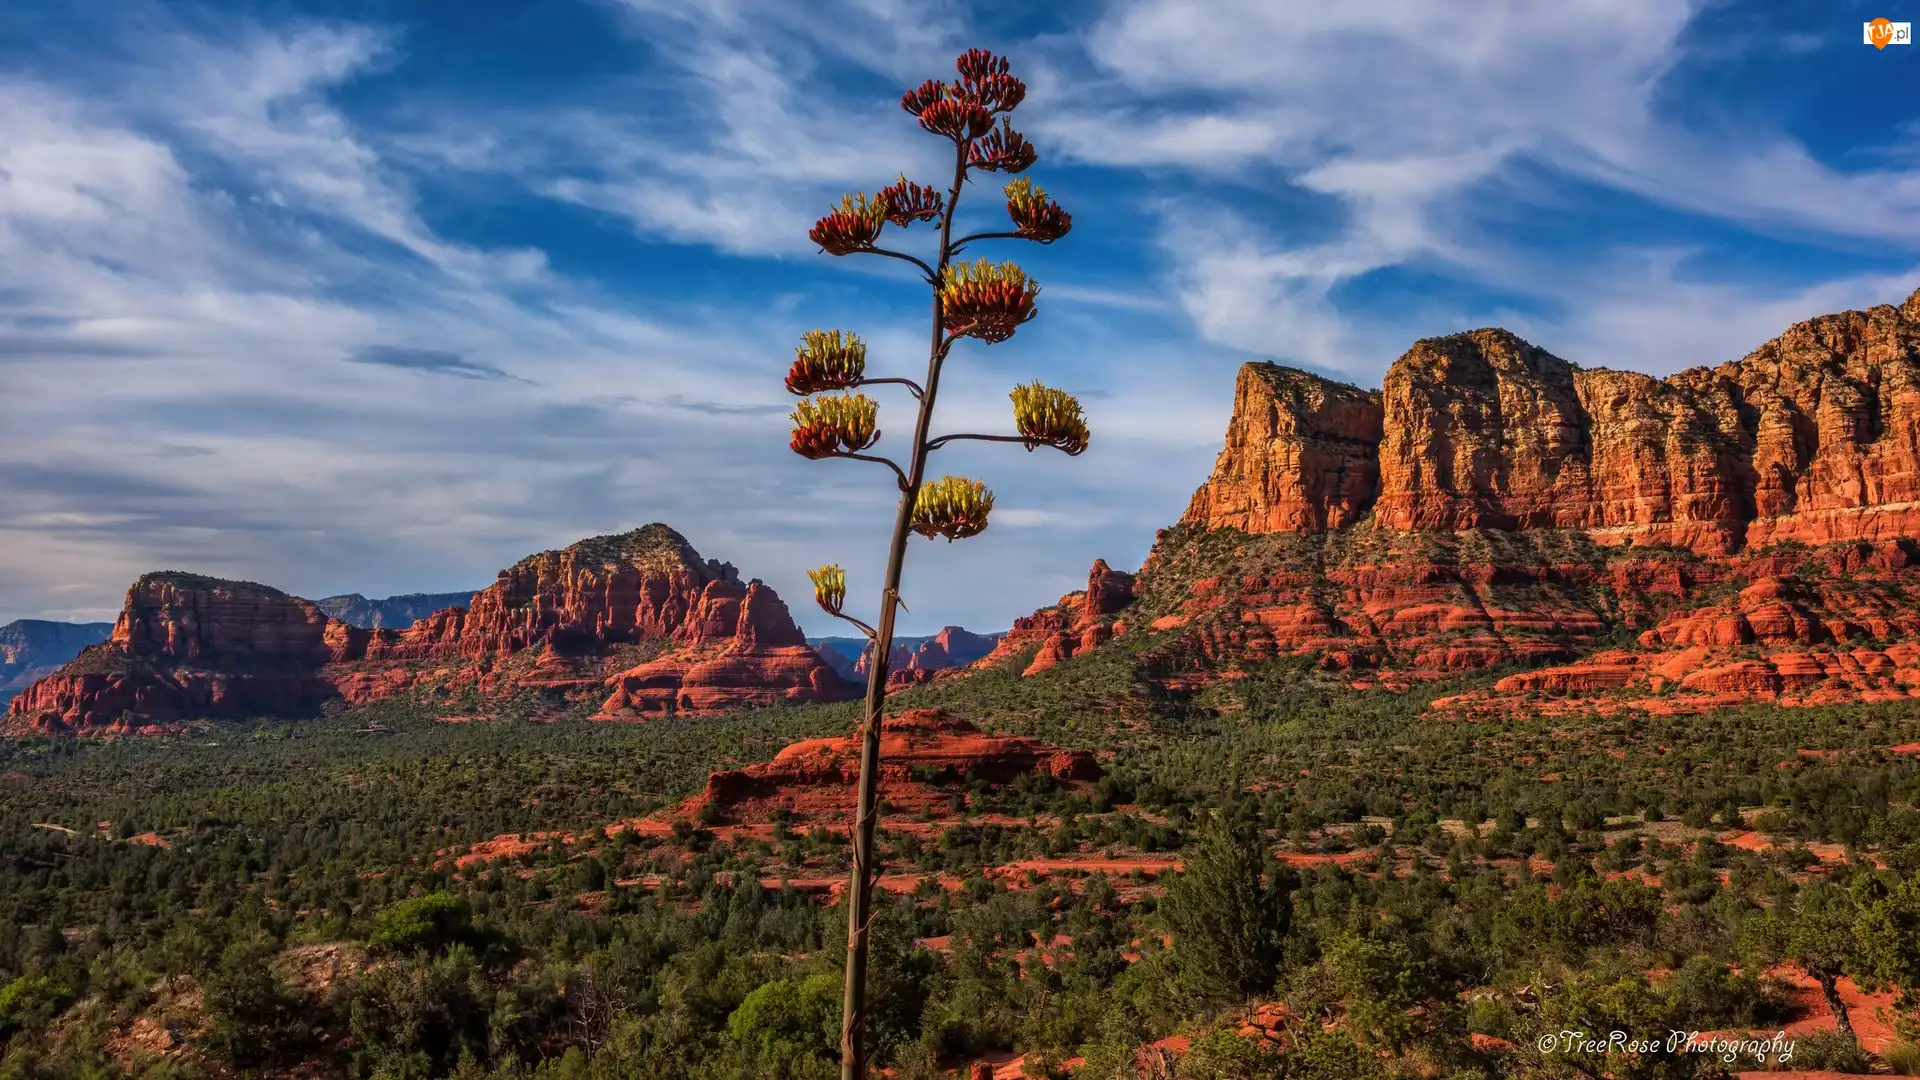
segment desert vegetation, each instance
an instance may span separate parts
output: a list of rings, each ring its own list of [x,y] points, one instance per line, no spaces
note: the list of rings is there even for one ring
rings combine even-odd
[[[1120,640],[1027,679],[1008,667],[902,692],[900,705],[939,707],[992,728],[1100,751],[1098,782],[957,783],[944,810],[881,814],[876,840],[888,868],[872,921],[875,1060],[909,1077],[1018,1057],[1026,1075],[1145,1076],[1164,1066],[1188,1077],[1713,1075],[1713,1056],[1539,1053],[1540,1036],[1565,1029],[1799,1032],[1795,1064],[1902,1060],[1916,977],[1908,930],[1920,907],[1920,715],[1903,703],[1574,720],[1518,714],[1499,721],[1435,722],[1428,703],[1464,688],[1458,680],[1385,696],[1288,660],[1186,695],[1151,688],[1141,650]],[[405,696],[298,725],[271,721],[104,743],[25,738],[0,747],[1,1014],[7,1076],[316,1074],[350,1076],[826,1076],[838,1068],[846,823],[736,825],[674,816],[711,771],[764,759],[795,738],[845,732],[857,702],[628,726],[569,717],[533,722],[510,702],[467,701],[464,723],[439,723],[446,705]],[[1836,1032],[1829,990],[1861,1042]]]

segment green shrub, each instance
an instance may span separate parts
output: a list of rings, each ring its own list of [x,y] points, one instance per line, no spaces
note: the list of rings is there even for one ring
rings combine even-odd
[[[0,988],[0,1034],[41,1029],[61,1012],[72,996],[66,989],[45,976],[22,976]]]
[[[465,900],[448,893],[441,892],[407,899],[387,908],[376,918],[371,940],[375,945],[397,953],[429,952],[438,954],[455,943],[469,941],[473,935],[471,910]]]

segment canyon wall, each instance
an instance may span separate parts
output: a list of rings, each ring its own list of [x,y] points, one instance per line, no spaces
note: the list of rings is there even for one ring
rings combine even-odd
[[[1136,653],[1153,682],[1188,687],[1278,657],[1307,658],[1361,686],[1405,687],[1416,681],[1499,664],[1528,669],[1450,701],[1450,708],[1499,714],[1525,698],[1526,708],[1696,710],[1763,699],[1787,704],[1918,698],[1920,694],[1920,293],[1900,304],[1818,317],[1795,325],[1740,360],[1664,377],[1576,366],[1497,328],[1416,342],[1371,393],[1265,363],[1242,368],[1224,450],[1178,527],[1159,536],[1125,623],[1159,634]],[[1041,668],[1069,648],[1070,603],[1019,620],[1004,649],[1051,633],[1031,655]]]
[[[1579,529],[1605,544],[1671,544],[1709,555],[1780,541],[1879,540],[1920,531],[1920,291],[1902,305],[1822,316],[1796,325],[1741,360],[1658,379],[1631,372],[1579,368],[1498,328],[1420,341],[1392,365],[1377,393],[1269,364],[1247,364],[1240,373],[1225,449],[1182,520],[1185,524],[1255,533],[1316,533],[1364,523],[1387,530]]]

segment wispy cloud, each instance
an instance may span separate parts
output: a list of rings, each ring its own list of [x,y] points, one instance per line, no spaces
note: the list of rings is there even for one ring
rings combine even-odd
[[[453,351],[386,345],[372,345],[355,348],[348,356],[352,362],[463,378],[496,381],[500,380],[529,381],[510,374],[496,366],[469,360]]]

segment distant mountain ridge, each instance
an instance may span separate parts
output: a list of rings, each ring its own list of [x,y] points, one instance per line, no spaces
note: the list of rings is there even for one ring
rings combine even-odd
[[[329,617],[363,629],[404,628],[427,616],[450,607],[470,607],[477,590],[463,592],[403,594],[383,599],[370,599],[358,593],[331,596],[315,601],[316,606]]]
[[[933,672],[966,666],[990,654],[1001,639],[1002,633],[978,635],[957,626],[945,626],[938,634],[922,636],[895,636],[888,681],[895,684],[908,684],[927,680]],[[866,682],[871,649],[865,638],[845,637],[807,638],[823,659],[844,679],[860,684]]]
[[[0,705],[4,705],[18,692],[72,660],[86,647],[107,640],[113,629],[113,623],[70,623],[42,620],[19,620],[0,627]]]

